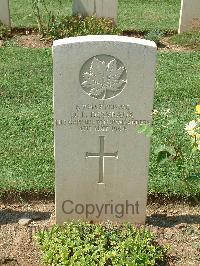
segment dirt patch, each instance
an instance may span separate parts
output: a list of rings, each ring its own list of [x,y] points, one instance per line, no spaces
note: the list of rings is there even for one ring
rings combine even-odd
[[[54,215],[54,204],[51,202],[32,202],[34,203],[14,204],[10,205],[0,204],[1,213],[0,218],[0,265],[8,265],[33,266],[37,266],[41,265],[40,260],[41,255],[37,247],[36,242],[34,237],[35,233],[39,230],[43,230],[44,228],[48,228],[53,225],[55,220]],[[18,224],[19,220],[24,217],[32,219],[31,223],[25,226]]]
[[[177,51],[179,52],[186,51],[190,51],[194,50],[189,47],[183,47],[178,45],[172,44],[170,43],[169,38],[170,37],[165,37],[162,39],[162,43],[161,46],[163,46],[159,49],[172,51],[177,52]]]
[[[12,41],[13,41],[16,46],[28,48],[48,48],[52,47],[53,41],[49,41],[44,39],[41,35],[36,32],[38,31],[26,30],[24,29],[20,31],[13,31],[12,36],[12,38],[4,42],[4,43],[8,43]],[[190,51],[194,50],[189,47],[183,47],[178,45],[174,45],[169,42],[169,37],[164,37],[158,45],[158,49],[160,50],[175,51]],[[141,33],[134,33],[124,32],[123,35],[126,36],[144,39],[144,35]],[[4,41],[0,41],[0,46],[2,46]]]
[[[172,260],[168,265],[191,265],[195,266],[200,265],[200,213],[199,206],[194,207],[187,204],[168,204],[166,205],[152,204],[148,206],[147,213],[148,214],[147,221],[147,226],[151,231],[155,233],[159,244],[164,245],[170,245],[170,251],[169,255]]]
[[[38,230],[51,227],[55,222],[55,216],[54,203],[49,201],[44,201],[40,202],[36,201],[35,202],[10,204],[0,203],[0,266],[14,266],[18,265],[25,266],[41,266],[41,253],[37,247],[34,235]],[[192,206],[186,203],[178,203],[174,204],[170,203],[164,204],[156,203],[152,203],[147,206],[147,220],[146,227],[150,230],[155,233],[158,243],[162,245],[166,245],[170,246],[169,259],[168,265],[191,265],[196,266],[200,265],[200,213],[199,206]],[[23,226],[17,223],[20,219],[25,217],[33,220],[30,224]]]
[[[31,33],[31,35],[28,31],[27,34],[20,35],[16,35],[13,37],[15,41],[17,46],[20,46],[28,48],[48,48],[52,46],[53,42],[42,39],[42,36],[37,33]]]

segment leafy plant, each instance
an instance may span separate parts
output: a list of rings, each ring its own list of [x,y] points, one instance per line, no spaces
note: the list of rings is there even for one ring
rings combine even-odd
[[[32,0],[32,5],[34,14],[37,20],[38,28],[40,33],[42,33],[44,29],[43,21],[42,17],[41,6],[43,6],[44,5],[46,9],[46,4],[44,0]]]
[[[118,265],[122,266],[129,265],[139,266],[144,265],[154,265],[160,262],[159,266],[164,261],[166,253],[165,249],[161,247],[156,243],[153,235],[142,227],[136,228],[129,224],[114,224],[108,221],[102,224],[93,224],[81,222],[73,223],[66,223],[63,227],[55,225],[50,231],[47,230],[37,233],[36,237],[43,254],[43,260],[46,265],[58,266],[59,265],[65,266],[70,265],[79,265],[84,266],[89,265],[114,266]]]
[[[164,33],[162,31],[156,30],[154,30],[149,32],[144,36],[146,40],[147,39],[153,41],[157,44],[160,44],[162,37],[163,39]]]
[[[56,0],[58,3],[58,7],[56,11],[53,11],[49,8],[46,0],[32,0],[32,6],[33,12],[36,18],[39,32],[44,37],[53,40],[66,37],[70,37],[83,35],[116,34],[120,33],[120,30],[113,24],[113,20],[109,19],[100,18],[92,17],[70,16],[65,16],[61,15],[62,5],[62,0]]]
[[[157,157],[157,163],[161,165],[165,164],[166,162],[170,162],[176,165],[179,175],[177,175],[187,187],[193,197],[198,204],[200,202],[196,197],[192,195],[192,185],[190,182],[193,178],[188,169],[191,162],[191,158],[194,156],[199,156],[200,146],[200,105],[196,105],[196,119],[191,121],[187,125],[186,123],[185,129],[188,134],[191,138],[191,146],[190,153],[186,155],[181,144],[178,139],[175,125],[178,123],[178,119],[174,118],[169,120],[168,123],[163,126],[163,130],[171,129],[171,134],[170,138],[166,139],[166,143],[158,145],[154,152]],[[150,136],[149,132],[151,132],[151,127],[142,125],[137,129],[138,133],[143,133],[147,136]],[[197,179],[195,174],[194,179]]]
[[[68,37],[73,37],[87,35],[95,35],[112,34],[110,35],[120,34],[120,30],[113,24],[113,20],[109,19],[100,18],[92,17],[70,16],[59,16],[55,17],[51,17],[53,18],[49,21],[49,23],[48,27],[44,34],[45,37],[51,39],[52,40]]]
[[[140,124],[137,129],[138,134],[139,133],[142,133],[146,135],[147,137],[151,137],[153,133],[153,127],[147,124]]]
[[[192,149],[193,153],[200,151],[200,105],[197,105],[196,108],[196,118],[188,123],[185,127],[186,132],[187,132],[191,139]]]
[[[51,10],[48,9],[48,3],[47,5],[46,0],[31,0],[32,2],[32,6],[33,12],[36,18],[38,26],[39,33],[43,34],[46,29],[48,29],[48,24],[50,20],[51,20],[54,15]],[[62,1],[60,0],[56,0],[60,6],[61,8],[62,4]],[[43,15],[43,12],[47,14],[47,22]],[[59,14],[59,7],[58,10],[57,14]]]
[[[11,36],[11,32],[10,28],[7,27],[0,22],[0,40],[3,40],[9,38]]]

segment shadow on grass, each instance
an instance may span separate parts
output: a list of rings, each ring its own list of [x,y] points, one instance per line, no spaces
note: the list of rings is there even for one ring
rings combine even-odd
[[[173,227],[177,225],[184,224],[200,224],[200,215],[179,215],[167,216],[167,214],[154,214],[150,216],[148,216],[146,221],[148,225],[151,225],[165,228],[169,228]]]

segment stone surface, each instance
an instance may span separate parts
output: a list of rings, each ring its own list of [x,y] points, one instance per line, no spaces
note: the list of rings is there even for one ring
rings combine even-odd
[[[200,0],[182,0],[181,7],[180,17],[179,24],[179,28],[178,32],[180,33],[195,30],[200,30]]]
[[[95,16],[99,17],[110,18],[114,19],[115,22],[117,22],[117,18],[118,2],[117,0],[74,0],[73,2],[72,11],[74,15],[81,14],[79,15],[88,16]]]
[[[0,22],[1,22],[6,25],[10,27],[10,19],[9,4],[9,0],[0,0]]]
[[[24,226],[29,225],[32,221],[32,219],[28,218],[21,218],[20,220],[19,218],[18,224]]]
[[[83,37],[68,38],[54,42],[53,51],[54,79],[54,107],[55,129],[55,154],[56,176],[56,222],[61,224],[65,221],[79,219],[93,221],[100,221],[109,220],[121,222],[128,221],[135,223],[144,223],[146,210],[149,151],[149,139],[142,134],[137,133],[138,124],[151,123],[151,114],[153,106],[154,78],[156,55],[156,46],[154,42],[121,36],[87,36]]]
[[[174,226],[176,227],[174,228],[181,229],[187,228],[187,223],[181,223]]]

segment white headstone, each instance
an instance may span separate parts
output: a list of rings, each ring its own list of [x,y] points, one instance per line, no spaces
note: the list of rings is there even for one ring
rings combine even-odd
[[[0,22],[4,24],[5,25],[10,27],[10,19],[9,4],[9,0],[0,0]]]
[[[107,18],[111,18],[112,19],[117,23],[117,14],[118,4],[118,0],[73,0],[73,4],[72,9],[73,15],[92,16]]]
[[[180,16],[179,24],[179,28],[178,32],[180,33],[195,30],[199,30],[200,32],[200,0],[182,0]]]
[[[144,223],[146,210],[148,166],[149,158],[149,139],[141,134],[137,133],[137,125],[141,123],[151,123],[151,114],[153,106],[155,61],[156,61],[156,46],[154,42],[140,39],[118,36],[87,36],[83,37],[68,38],[54,42],[53,49],[54,81],[54,107],[55,129],[55,153],[56,175],[56,220],[59,224],[71,220],[81,220],[98,221],[109,220],[121,222],[128,221],[135,223]]]

